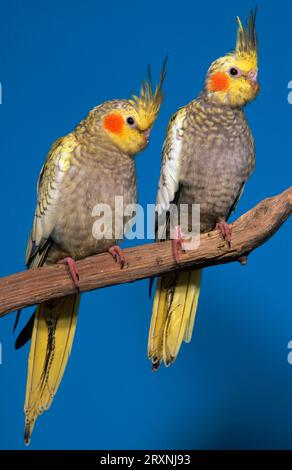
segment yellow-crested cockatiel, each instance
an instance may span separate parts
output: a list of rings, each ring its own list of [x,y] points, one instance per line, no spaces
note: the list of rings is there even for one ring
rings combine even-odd
[[[218,59],[211,64],[206,77],[204,89],[197,98],[177,111],[170,120],[163,149],[162,165],[157,198],[157,216],[156,231],[164,233],[160,224],[165,221],[165,213],[169,211],[171,203],[177,204],[178,211],[181,204],[189,204],[191,214],[191,204],[200,204],[200,232],[205,233],[217,227],[230,245],[231,239],[231,231],[226,221],[234,209],[246,183],[255,166],[255,148],[253,138],[244,114],[243,108],[255,98],[259,90],[257,78],[258,70],[258,61],[257,54],[258,44],[255,23],[256,12],[251,12],[245,28],[238,17],[237,43],[234,51]],[[167,274],[159,277],[154,300],[148,343],[148,355],[155,371],[163,360],[166,367],[175,360],[183,340],[188,343],[191,339],[200,290],[201,272],[195,271]],[[179,263],[178,247],[183,243],[183,237],[178,236],[173,242],[174,254]],[[179,236],[180,229],[178,225],[177,230]],[[187,246],[187,240],[182,244]]]
[[[93,234],[94,210],[97,204],[107,204],[115,214],[115,196],[123,196],[123,207],[137,203],[135,156],[148,145],[152,127],[157,117],[162,100],[162,86],[165,75],[165,62],[159,83],[153,93],[150,80],[143,83],[140,95],[128,100],[115,100],[106,102],[94,108],[82,122],[72,132],[56,141],[52,147],[39,177],[37,205],[33,225],[26,252],[26,264],[29,269],[63,261],[67,263],[73,281],[76,287],[76,294],[60,299],[48,301],[38,306],[29,326],[33,327],[28,365],[28,372],[25,405],[25,443],[29,443],[35,422],[38,415],[49,408],[62,378],[70,353],[75,331],[80,296],[78,292],[79,281],[75,260],[100,252],[108,251],[123,265],[123,255],[116,243],[123,238],[123,234],[114,232],[112,238],[98,240]],[[26,341],[27,332],[22,332],[16,343],[17,348]],[[122,216],[125,224],[130,217]],[[113,220],[113,232],[116,227]]]

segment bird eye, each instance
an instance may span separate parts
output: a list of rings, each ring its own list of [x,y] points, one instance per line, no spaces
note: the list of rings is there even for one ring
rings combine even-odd
[[[135,124],[135,119],[134,121],[133,117],[128,117],[126,120],[127,124],[131,126],[134,126]]]
[[[232,67],[229,71],[230,75],[234,76],[238,75],[239,72],[238,69],[237,69],[234,67]]]

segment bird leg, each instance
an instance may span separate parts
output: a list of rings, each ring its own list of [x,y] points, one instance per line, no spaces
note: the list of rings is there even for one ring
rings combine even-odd
[[[111,255],[117,264],[118,261],[122,270],[125,265],[125,258],[122,249],[117,245],[112,245],[108,250],[108,251]]]
[[[58,264],[66,264],[68,267],[70,275],[75,286],[79,291],[80,286],[79,277],[79,276],[76,263],[74,259],[70,257],[67,257],[62,260],[59,261]]]
[[[219,231],[223,238],[228,244],[229,248],[231,247],[231,240],[232,230],[231,228],[224,219],[221,219],[216,225],[216,229],[219,230]]]

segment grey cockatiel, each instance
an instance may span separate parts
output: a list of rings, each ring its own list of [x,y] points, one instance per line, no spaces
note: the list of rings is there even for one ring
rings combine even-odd
[[[251,13],[245,28],[238,18],[238,29],[237,42],[235,51],[215,61],[211,66],[207,74],[204,90],[199,97],[175,113],[170,120],[163,150],[162,166],[157,198],[157,232],[163,233],[163,227],[160,226],[163,213],[168,211],[171,203],[182,204],[200,204],[201,232],[208,232],[217,226],[226,240],[230,243],[230,230],[226,221],[233,210],[255,165],[255,153],[254,142],[242,108],[254,99],[258,93],[257,70],[257,39],[255,27],[255,13]],[[179,273],[159,277],[154,300],[148,345],[148,354],[155,371],[163,360],[166,366],[175,360],[183,340],[189,342],[191,338],[200,289],[201,271]],[[178,239],[173,241],[175,257],[178,258],[177,246],[182,242]]]
[[[137,203],[136,186],[136,174],[134,156],[148,145],[150,132],[158,114],[162,99],[162,85],[165,73],[164,66],[160,81],[154,93],[148,80],[143,84],[140,96],[127,100],[115,100],[107,102],[93,109],[85,119],[68,135],[59,139],[53,144],[39,178],[37,206],[32,229],[27,247],[26,258],[27,267],[32,268],[51,264],[65,259],[78,292],[79,281],[75,261],[86,256],[108,250],[113,256],[122,261],[122,251],[114,244],[123,237],[123,226],[121,232],[116,233],[114,219],[112,226],[113,232],[105,239],[96,237],[93,229],[97,204],[107,204],[115,215],[115,196],[123,197],[123,206]],[[49,408],[63,375],[71,349],[75,331],[80,295],[76,294],[64,298],[46,302],[38,306],[35,315],[29,324],[33,329],[29,358],[25,408],[25,443],[29,443],[34,424],[38,415]],[[17,347],[24,342],[23,334],[18,341]]]

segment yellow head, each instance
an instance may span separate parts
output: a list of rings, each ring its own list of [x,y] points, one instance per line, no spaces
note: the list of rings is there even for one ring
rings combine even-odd
[[[163,99],[162,87],[165,77],[166,62],[165,60],[161,73],[159,82],[153,93],[152,88],[150,74],[148,79],[142,84],[140,96],[134,96],[128,100],[119,100],[108,102],[112,104],[111,109],[107,109],[106,113],[102,116],[102,126],[104,131],[113,143],[115,143],[125,154],[134,155],[146,148],[149,142],[151,130],[156,119]]]
[[[258,68],[258,46],[257,35],[255,26],[256,14],[256,10],[251,12],[245,27],[242,24],[239,18],[237,18],[238,27],[236,48],[233,52],[213,62],[207,74],[205,87],[209,97],[222,104],[229,105],[233,107],[242,107],[254,99],[259,91],[259,85],[257,80]]]

